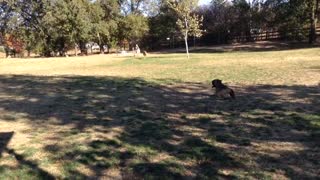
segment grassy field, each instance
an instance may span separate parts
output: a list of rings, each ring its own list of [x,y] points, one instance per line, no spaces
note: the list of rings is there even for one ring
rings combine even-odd
[[[145,58],[138,58],[102,55],[83,57],[37,59],[0,59],[0,179],[71,179],[99,178],[110,179],[276,179],[316,179],[320,173],[320,49],[312,48],[296,50],[257,52],[193,53],[188,61],[183,54],[153,54]],[[210,80],[220,78],[236,91],[236,101],[213,98]]]

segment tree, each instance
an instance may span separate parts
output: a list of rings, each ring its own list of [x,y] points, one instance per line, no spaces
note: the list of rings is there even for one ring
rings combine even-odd
[[[204,17],[203,25],[203,29],[207,30],[202,39],[206,44],[227,43],[228,41],[229,35],[231,30],[238,30],[239,32],[239,29],[232,29],[233,25],[236,20],[236,18],[234,18],[234,15],[231,2],[230,2],[226,0],[213,0],[210,5],[203,6],[198,9],[197,12]]]
[[[90,32],[92,29],[93,24],[91,20],[90,11],[90,2],[86,0],[73,0],[67,1],[61,0],[57,0],[52,13],[48,17],[48,19],[52,19],[52,23],[56,23],[55,29],[61,31],[56,38],[58,38],[62,41],[67,41],[74,45],[75,55],[77,55],[77,50],[79,46],[82,54],[87,54],[85,45],[90,37]]]
[[[14,57],[17,55],[15,54],[20,54],[24,51],[23,50],[24,45],[22,41],[13,35],[11,34],[6,34],[5,38],[5,42],[7,50],[7,51],[11,51],[12,52]]]
[[[251,16],[252,8],[251,3],[246,1],[247,0],[233,0],[233,12],[235,16],[235,22],[233,26],[233,29],[238,29],[240,30],[240,34],[238,35],[245,35],[246,37],[246,41],[250,41],[252,40],[251,35],[252,23]]]
[[[153,14],[156,8],[156,7],[161,0],[119,0],[121,7],[123,13],[124,11],[125,15],[134,14]]]
[[[198,0],[168,0],[168,5],[175,11],[178,18],[177,23],[178,26],[181,34],[183,34],[186,48],[186,53],[189,60],[189,56],[188,39],[189,33],[192,33],[194,36],[199,37],[203,34],[200,28],[201,24],[202,24],[203,18],[193,13],[198,4]]]
[[[13,11],[12,7],[11,7],[9,2],[5,1],[1,1],[0,4],[0,35],[4,36],[6,30],[8,30],[8,25],[10,20],[13,15]]]
[[[97,21],[97,25],[96,32],[97,36],[95,37],[94,37],[93,41],[99,42],[100,48],[101,51],[103,49],[103,45],[108,45],[108,53],[110,49],[110,48],[114,47],[118,42],[118,38],[117,33],[118,35],[119,20],[121,17],[121,12],[120,5],[118,1],[119,0],[99,0],[101,1],[97,1],[97,5],[102,9],[102,16],[99,18],[102,18]],[[93,12],[95,14],[96,14],[94,10]]]
[[[1,1],[0,4],[0,45],[5,45],[6,53],[6,57],[9,55],[7,50],[8,48],[7,42],[6,39],[6,33],[10,31],[11,28],[9,26],[11,19],[13,15],[13,10],[11,6],[10,7],[10,2],[5,1]]]
[[[41,54],[45,56],[51,56],[52,48],[52,35],[49,33],[50,31],[51,26],[48,26],[45,20],[45,17],[50,10],[49,10],[52,4],[49,0],[20,0],[18,1],[13,1],[12,6],[14,10],[16,15],[20,17],[16,18],[20,20],[16,23],[18,23],[20,29],[23,28],[33,33],[35,38]],[[22,38],[20,39],[24,39],[26,38]]]
[[[119,37],[122,41],[127,40],[129,41],[130,48],[131,47],[135,46],[133,45],[140,42],[142,38],[146,35],[149,29],[147,18],[141,15],[134,14],[130,14],[124,17],[123,17],[119,23]]]
[[[317,37],[316,32],[316,28],[318,19],[319,7],[319,0],[310,0],[308,6],[309,4],[310,12],[310,24],[309,39],[309,43],[311,44],[315,42]]]
[[[308,25],[309,18],[309,14],[308,10],[307,3],[308,0],[289,0],[291,1],[283,0],[278,0],[280,1],[272,0],[268,0],[267,3],[273,3],[274,5],[273,11],[275,12],[274,23],[272,23],[272,26],[279,30],[282,38],[288,40],[304,40],[307,36],[305,29]]]
[[[98,2],[95,2],[89,5],[89,15],[91,23],[90,36],[89,40],[90,39],[95,42],[98,42],[100,48],[100,52],[102,55],[103,51],[103,46],[104,44],[102,36],[104,35],[109,36],[108,25],[103,19],[103,17],[104,13],[102,8]]]
[[[150,48],[156,48],[160,47],[162,42],[167,40],[168,36],[174,47],[174,42],[176,34],[177,29],[177,25],[176,24],[177,20],[175,12],[171,9],[166,2],[161,3],[159,8],[159,12],[154,16],[149,17],[149,25],[150,29],[149,31],[149,35],[146,39],[145,44]]]

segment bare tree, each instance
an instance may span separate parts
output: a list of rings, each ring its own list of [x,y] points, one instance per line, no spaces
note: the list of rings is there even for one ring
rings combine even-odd
[[[200,27],[202,25],[203,17],[201,17],[193,13],[195,11],[195,7],[197,7],[198,3],[199,0],[167,0],[168,4],[176,13],[178,17],[177,24],[179,26],[180,32],[182,35],[183,33],[186,49],[187,56],[189,60],[189,56],[188,39],[189,33],[190,33],[196,37],[200,37],[202,34]]]

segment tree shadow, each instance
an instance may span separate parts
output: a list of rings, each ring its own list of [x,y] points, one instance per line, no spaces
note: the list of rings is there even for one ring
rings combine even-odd
[[[1,111],[6,113],[0,116],[1,121],[14,122],[22,119],[34,129],[46,129],[40,134],[45,134],[52,126],[56,128],[53,132],[57,142],[67,143],[49,143],[44,146],[43,151],[53,154],[53,161],[58,161],[62,159],[67,162],[64,169],[66,178],[75,178],[107,177],[116,179],[116,176],[111,176],[109,170],[119,169],[118,175],[125,179],[174,179],[197,178],[201,179],[222,178],[241,178],[246,171],[245,177],[262,178],[270,174],[284,171],[286,177],[315,178],[320,165],[308,156],[319,156],[319,151],[316,147],[319,128],[319,119],[320,95],[319,86],[288,86],[262,85],[239,87],[234,87],[237,93],[237,99],[233,101],[216,99],[211,97],[212,93],[206,84],[189,82],[167,85],[161,85],[136,78],[73,76],[42,77],[38,76],[0,76]],[[287,143],[302,145],[303,150],[287,151],[293,155],[286,158],[281,157],[283,146]],[[270,150],[270,155],[279,155],[275,161],[268,157],[267,147],[270,143],[280,147],[274,151]],[[84,141],[77,141],[69,143],[68,138],[90,136]],[[80,167],[85,167],[91,174],[82,172]],[[65,127],[73,127],[66,130],[58,130]],[[249,161],[258,164],[252,166]],[[94,139],[89,134],[95,134]],[[300,169],[292,168],[298,165]],[[243,157],[245,153],[250,157]],[[240,173],[227,173],[231,171]],[[300,157],[295,161],[291,160]]]

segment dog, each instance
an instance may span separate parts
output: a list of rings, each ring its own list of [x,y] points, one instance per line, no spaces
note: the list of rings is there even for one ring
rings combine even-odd
[[[148,55],[147,51],[143,51],[143,56],[147,56]]]
[[[215,88],[215,96],[219,97],[224,99],[229,98],[235,99],[235,94],[233,90],[227,86],[222,83],[222,80],[218,79],[214,79],[213,81],[212,79],[212,88]]]

